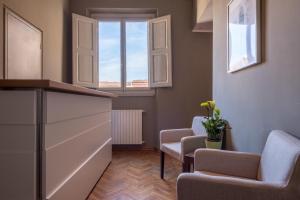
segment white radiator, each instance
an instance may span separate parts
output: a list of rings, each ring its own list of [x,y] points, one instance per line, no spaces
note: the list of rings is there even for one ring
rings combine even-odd
[[[143,143],[142,138],[142,116],[143,110],[113,110],[112,113],[112,140],[113,144],[141,144]]]

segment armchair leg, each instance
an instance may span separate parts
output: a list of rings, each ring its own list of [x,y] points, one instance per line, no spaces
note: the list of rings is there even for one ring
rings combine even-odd
[[[191,164],[189,158],[188,159],[185,155],[184,160],[182,164],[182,172],[191,172]]]
[[[188,172],[187,166],[186,162],[182,162],[182,170],[183,174],[184,172]]]
[[[160,175],[161,179],[164,179],[164,165],[165,153],[162,151],[160,151],[160,162],[161,166],[160,167]]]

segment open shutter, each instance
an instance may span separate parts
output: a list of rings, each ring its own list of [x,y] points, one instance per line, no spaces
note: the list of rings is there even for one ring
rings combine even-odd
[[[73,84],[88,87],[94,88],[98,87],[98,44],[98,24],[97,20],[75,14],[73,14]]]
[[[149,36],[150,42],[149,46],[150,78],[150,87],[172,87],[172,60],[171,37],[171,15],[165,16],[149,20]]]

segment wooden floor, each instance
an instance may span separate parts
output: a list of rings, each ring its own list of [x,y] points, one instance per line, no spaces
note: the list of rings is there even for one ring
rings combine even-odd
[[[159,153],[152,151],[115,151],[113,154],[113,158],[112,162],[88,198],[88,200],[176,200],[176,179],[180,172],[181,167],[179,162],[166,156],[165,167],[165,180],[160,180],[160,174]]]

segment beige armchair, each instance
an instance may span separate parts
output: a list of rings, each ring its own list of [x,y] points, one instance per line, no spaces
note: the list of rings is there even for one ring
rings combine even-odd
[[[300,200],[300,141],[294,137],[281,131],[272,131],[268,138],[263,152],[261,156],[255,154],[214,150],[200,149],[195,152],[195,172],[188,174],[182,174],[178,177],[177,184],[177,199],[180,200]]]
[[[185,167],[184,162],[184,155],[193,151],[199,148],[205,148],[205,139],[207,135],[205,130],[201,122],[205,119],[201,115],[193,118],[192,128],[166,130],[160,131],[160,140],[161,162],[161,177],[163,180],[164,174],[164,161],[165,153],[181,161],[182,162],[183,172]]]

